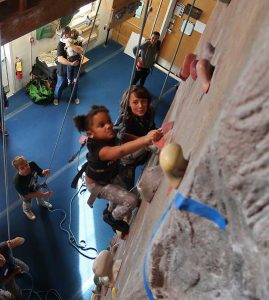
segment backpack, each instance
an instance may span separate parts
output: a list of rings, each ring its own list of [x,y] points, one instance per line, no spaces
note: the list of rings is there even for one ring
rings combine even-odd
[[[32,101],[36,104],[42,104],[44,105],[49,104],[52,102],[53,98],[53,94],[52,90],[47,88],[41,81],[40,79],[32,79],[26,86],[26,92]]]

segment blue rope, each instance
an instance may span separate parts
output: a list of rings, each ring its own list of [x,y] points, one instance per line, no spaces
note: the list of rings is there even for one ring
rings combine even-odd
[[[227,219],[222,215],[215,209],[202,203],[192,199],[184,197],[183,195],[178,193],[168,207],[163,214],[156,227],[155,227],[151,236],[150,242],[151,242],[166,217],[172,206],[177,209],[187,211],[208,219],[216,223],[221,230],[225,230],[227,223]],[[148,249],[144,258],[143,270],[144,286],[146,292],[149,300],[153,300],[155,299],[149,286],[147,279],[147,272],[146,274],[147,266],[147,261],[149,250]]]

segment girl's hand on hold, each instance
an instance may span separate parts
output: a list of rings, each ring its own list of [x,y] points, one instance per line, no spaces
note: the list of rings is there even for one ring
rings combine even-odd
[[[153,143],[155,143],[159,141],[163,136],[163,133],[161,128],[159,129],[157,129],[153,139]]]
[[[147,135],[144,137],[147,144],[147,145],[151,145],[154,141],[160,139],[161,137],[159,139],[159,135],[161,134],[159,130],[153,130],[149,131]]]
[[[52,196],[53,192],[52,191],[48,191],[48,192],[43,193],[43,197],[48,198],[50,198]]]

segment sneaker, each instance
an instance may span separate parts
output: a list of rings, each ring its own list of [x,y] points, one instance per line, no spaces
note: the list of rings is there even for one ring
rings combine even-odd
[[[81,99],[77,98],[74,100],[75,104],[78,104],[76,105],[80,104],[80,100]]]
[[[28,219],[33,220],[37,219],[36,218],[35,214],[30,210],[28,211],[23,211],[28,218]]]
[[[57,106],[59,103],[58,99],[55,98],[53,101],[53,105]]]
[[[38,203],[38,204],[49,209],[53,207],[52,204],[46,201],[45,201]]]

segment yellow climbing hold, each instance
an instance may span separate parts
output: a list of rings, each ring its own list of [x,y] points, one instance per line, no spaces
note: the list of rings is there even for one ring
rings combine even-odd
[[[115,300],[117,295],[117,290],[118,292],[117,288],[113,287],[112,290],[111,295],[112,293],[112,300]]]

